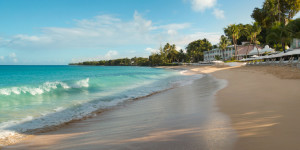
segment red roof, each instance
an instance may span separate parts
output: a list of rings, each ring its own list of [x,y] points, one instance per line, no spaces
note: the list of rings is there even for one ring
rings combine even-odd
[[[238,45],[237,47],[238,51],[238,55],[246,55],[248,52],[248,55],[250,51],[254,49],[254,45]],[[262,47],[258,46],[257,47],[258,49],[262,49]]]

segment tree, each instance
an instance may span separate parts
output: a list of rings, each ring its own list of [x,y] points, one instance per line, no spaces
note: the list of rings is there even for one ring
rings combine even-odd
[[[218,48],[218,45],[214,45],[213,44],[212,49],[214,49]]]
[[[269,31],[272,27],[272,26],[277,24],[277,21],[286,25],[300,10],[300,0],[265,0],[262,6],[262,8],[255,8],[251,16],[255,21],[256,22],[261,26],[262,30],[259,37],[260,42],[265,43],[266,43],[267,36]],[[270,43],[273,44],[275,43]]]
[[[194,41],[188,44],[187,49],[186,47],[187,51],[187,55],[191,58],[193,62],[197,62],[201,60],[203,60],[203,53],[204,51],[208,51],[212,48],[212,44],[206,39],[205,38],[203,39],[201,41],[201,39]]]
[[[178,61],[178,55],[179,53],[176,49],[176,47],[174,43],[170,48],[169,52],[167,58],[168,56],[169,62],[175,62],[175,59],[178,63],[179,59]]]
[[[291,38],[291,34],[288,29],[286,25],[283,23],[278,23],[272,27],[267,36],[267,41],[270,42],[281,43],[284,53],[286,52],[285,49],[285,47],[286,43],[290,42]]]
[[[248,45],[247,49],[246,56],[247,57],[249,50],[251,44],[253,40],[252,31],[253,30],[252,27],[253,29],[252,25],[248,24],[247,24],[245,25],[244,26],[244,27],[241,31],[243,36],[246,37],[247,41],[249,42]]]
[[[255,44],[253,45],[257,48],[258,56],[259,54],[259,53],[257,45],[258,41],[257,42],[257,37],[260,33],[261,32],[261,28],[256,21],[255,24],[254,22],[250,31],[251,31],[250,37],[251,35],[252,42]]]
[[[298,18],[290,22],[289,23],[287,26],[287,30],[292,34],[292,38],[299,38],[300,40],[300,18]]]
[[[300,0],[265,0],[265,1],[263,4],[262,8],[256,8],[254,9],[252,14],[251,17],[263,27],[270,27],[276,22],[280,22],[286,24],[299,12],[300,8]]]
[[[231,39],[234,45],[235,51],[235,56],[239,55],[238,54],[237,45],[237,40],[240,38],[241,34],[240,30],[242,30],[239,28],[241,27],[235,24],[232,24],[230,25],[226,28],[224,30],[225,35],[229,37],[231,37]]]
[[[182,49],[179,51],[178,58],[180,62],[184,62],[186,60],[186,56],[183,50]]]
[[[230,45],[230,41],[229,40],[226,36],[222,35],[220,39],[219,47],[221,51],[222,50],[223,59],[225,62],[225,57],[224,52],[227,46]]]

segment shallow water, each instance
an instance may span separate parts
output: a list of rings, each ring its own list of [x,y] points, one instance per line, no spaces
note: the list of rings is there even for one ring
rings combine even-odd
[[[235,141],[235,134],[230,125],[229,118],[216,110],[214,96],[217,91],[225,86],[226,82],[222,80],[218,80],[208,75],[204,75],[201,79],[193,81],[193,84],[183,86],[162,92],[125,105],[121,105],[115,109],[103,113],[95,117],[73,123],[58,130],[44,133],[34,136],[29,140],[5,148],[10,149],[68,149],[72,150],[81,149],[108,149],[121,150],[128,149],[132,150],[149,149],[180,150],[184,149],[193,150],[224,150],[231,149]]]
[[[95,111],[112,107],[126,100],[148,95],[152,93],[156,92],[177,86],[188,84],[195,79],[201,78],[201,75],[189,76],[184,76],[178,71],[146,67],[124,67],[90,66],[0,66],[0,138],[4,138],[17,132],[25,132],[31,129],[42,128],[46,126],[58,125],[75,119],[79,119],[86,116]]]

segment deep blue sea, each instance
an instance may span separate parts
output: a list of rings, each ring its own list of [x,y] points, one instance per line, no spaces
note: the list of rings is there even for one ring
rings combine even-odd
[[[96,111],[122,104],[124,101],[148,95],[152,93],[178,86],[183,86],[200,77],[199,75],[190,76],[182,75],[180,71],[146,67],[90,66],[0,66],[0,138],[3,138],[18,132],[18,133],[33,129],[41,128],[54,125],[58,125],[76,119],[80,119]]]

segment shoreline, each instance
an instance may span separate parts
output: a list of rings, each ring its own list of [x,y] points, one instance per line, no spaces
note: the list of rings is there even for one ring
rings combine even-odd
[[[50,146],[54,149],[61,149],[60,141],[68,141],[67,145],[71,146],[80,143],[79,141],[91,136],[93,137],[94,144],[85,146],[95,150],[95,145],[105,148],[122,149],[121,147],[139,143],[137,149],[153,149],[153,142],[159,145],[165,149],[174,149],[172,145],[183,146],[189,149],[188,147],[203,147],[217,149],[230,149],[234,140],[234,136],[228,136],[234,133],[229,126],[228,118],[216,110],[213,96],[220,88],[221,81],[209,75],[205,75],[203,79],[198,79],[192,84],[175,88],[149,96],[124,106],[119,106],[122,108],[103,112],[101,115],[71,124],[58,130],[35,135],[29,139],[17,144],[4,147],[6,149],[23,149],[36,147],[42,143],[41,147]],[[121,124],[111,123],[111,121],[115,122],[119,122],[121,118],[115,119],[115,114],[120,117],[120,111],[122,115],[129,116],[124,119]],[[100,141],[101,145],[94,143],[99,136],[102,137]],[[88,135],[84,134],[91,131],[101,135]],[[196,89],[201,89],[202,93],[195,92]],[[204,88],[203,84],[207,85],[211,88]],[[202,101],[196,100],[200,95]],[[130,118],[131,114],[138,117]],[[71,137],[76,135],[76,141]],[[164,132],[167,136],[159,135]],[[124,125],[129,129],[124,130]],[[119,126],[112,129],[111,126]],[[127,139],[129,135],[133,139]],[[201,141],[195,142],[195,138]],[[120,143],[116,143],[116,141],[124,141]],[[105,128],[105,130],[100,131],[101,128]],[[102,134],[106,135],[104,140]],[[81,149],[78,147],[71,147],[77,149]],[[109,127],[105,125],[110,123]],[[212,92],[211,95],[207,93]],[[41,141],[48,141],[46,143]],[[177,145],[181,143],[182,145]]]
[[[300,102],[297,101],[297,97],[300,97],[300,81],[300,70],[287,67],[267,66],[251,66],[247,67],[233,66],[168,66],[162,68],[173,69],[185,69],[187,75],[194,74],[206,74],[211,75],[218,80],[222,79],[227,81],[228,85],[214,94],[214,112],[225,114],[224,118],[228,117],[228,127],[220,128],[216,130],[225,132],[231,140],[236,141],[233,139],[237,136],[236,142],[230,142],[234,144],[227,149],[271,149],[277,150],[286,148],[290,149],[294,149],[300,146],[297,141],[299,138],[300,130],[295,119],[299,113],[298,108]],[[93,117],[67,126],[55,131],[51,131],[52,134],[57,134],[59,140],[55,142],[52,135],[42,134],[38,135],[34,135],[34,139],[40,138],[50,140],[55,146],[60,140],[64,139],[70,143],[76,144],[70,139],[75,136],[82,139],[82,135],[77,135],[77,130],[76,126],[84,123],[85,128],[90,129],[90,124],[85,124],[87,122],[98,124],[102,121],[113,116],[111,113],[122,111],[125,109],[130,112],[135,110],[133,106],[142,103],[148,102],[147,100],[157,101],[157,97],[161,97],[169,98],[168,93],[171,91],[180,91],[179,87],[141,98],[142,100],[137,101],[128,105],[120,106],[122,108],[111,111],[107,111],[96,117]],[[168,126],[158,126],[151,129],[145,129],[151,136],[151,140],[139,139],[138,141],[146,144],[145,149],[153,148],[150,141],[157,138],[157,131],[162,132],[168,131]],[[33,140],[25,141],[18,144],[9,146],[3,148],[17,148],[21,149],[35,145]],[[113,140],[102,141],[102,144],[122,140],[117,137],[111,135]],[[133,141],[128,141],[124,140],[121,145],[131,146]],[[191,135],[190,129],[186,129],[183,134]],[[121,127],[117,133],[122,132],[121,137],[125,138]],[[172,146],[163,145],[165,149],[170,149]],[[192,95],[198,92],[185,91]],[[194,84],[186,86],[196,88]],[[144,135],[144,131],[133,131],[140,132]],[[148,114],[156,116],[153,112]],[[140,124],[140,126],[149,126],[144,124]],[[195,131],[193,128],[193,132],[198,132],[199,128]],[[160,139],[167,143],[164,138]],[[111,148],[112,145],[104,148]],[[43,143],[44,147],[48,143]],[[209,130],[207,133],[214,132]],[[127,132],[125,135],[132,134]],[[133,122],[138,119],[132,119]],[[179,140],[187,141],[181,138]],[[281,87],[289,87],[285,89]],[[87,132],[92,130],[84,130]],[[66,132],[71,130],[71,133]],[[121,148],[117,146],[116,149]],[[87,145],[88,147],[95,148]],[[108,122],[104,121],[104,124]],[[191,140],[194,138],[188,138]]]
[[[40,128],[35,129],[31,129],[23,133],[17,133],[19,132],[14,133],[14,135],[9,136],[3,139],[0,139],[0,149],[1,150],[1,148],[5,148],[7,146],[13,145],[21,142],[28,139],[33,136],[35,136],[39,134],[50,132],[60,130],[60,129],[68,127],[68,125],[89,119],[90,119],[96,116],[100,115],[105,112],[114,110],[115,109],[119,109],[120,107],[124,107],[127,105],[129,105],[134,102],[137,101],[150,97],[157,94],[162,93],[175,88],[182,87],[177,85],[163,90],[157,91],[154,92],[147,95],[134,98],[127,99],[114,106],[110,106],[109,108],[102,108],[93,112],[92,112],[86,116],[83,117],[79,119],[73,119],[67,122],[64,122],[60,124],[56,125],[47,126]]]
[[[102,108],[91,113],[79,119],[73,119],[69,121],[56,125],[52,125],[43,127],[42,128],[30,129],[25,132],[22,133],[16,132],[11,135],[7,136],[6,138],[0,139],[0,148],[16,144],[28,139],[32,137],[33,136],[40,134],[59,130],[63,128],[68,127],[68,125],[89,119],[102,114],[102,113],[116,109],[118,109],[127,105],[129,105],[134,102],[137,101],[150,97],[157,94],[165,92],[172,89],[184,86],[186,85],[175,84],[171,87],[158,91],[153,92],[149,94],[143,96],[132,98],[127,99],[121,102],[114,106],[110,106],[109,108]],[[196,79],[192,79],[190,80],[194,80]],[[180,72],[179,70],[176,71]]]
[[[219,79],[223,79],[228,81],[228,86],[221,90],[216,95],[216,103],[219,111],[229,116],[231,120],[231,127],[237,132],[238,138],[233,149],[239,150],[241,149],[245,150],[262,149],[270,150],[293,149],[297,149],[300,145],[297,139],[300,139],[300,128],[298,125],[299,121],[295,118],[298,118],[300,103],[299,99],[300,95],[300,70],[296,68],[280,66],[248,66],[244,67],[226,67],[211,71],[210,69],[196,68],[190,70],[208,73]]]

